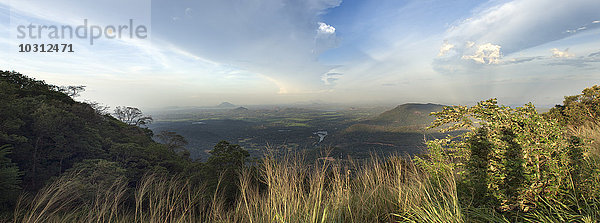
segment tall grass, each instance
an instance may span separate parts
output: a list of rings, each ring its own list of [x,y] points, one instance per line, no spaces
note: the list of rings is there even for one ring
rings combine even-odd
[[[110,188],[97,192],[94,200],[82,200],[77,192],[76,173],[61,177],[31,198],[23,198],[14,215],[14,222],[252,222],[447,222],[502,222],[517,221],[540,222],[594,222],[599,220],[600,210],[596,201],[579,201],[579,208],[550,201],[535,210],[518,218],[508,218],[494,209],[482,207],[472,207],[460,202],[456,187],[458,178],[454,173],[441,173],[435,176],[428,175],[407,159],[397,156],[382,158],[375,156],[363,161],[343,160],[319,160],[309,161],[299,154],[278,156],[267,153],[258,167],[258,173],[249,168],[240,171],[238,181],[240,192],[236,201],[232,204],[227,203],[220,191],[207,191],[201,186],[194,186],[184,178],[150,174],[144,177],[134,189],[127,189],[126,184],[122,179],[117,179]]]
[[[365,161],[339,161],[317,160],[309,163],[300,155],[289,155],[277,158],[268,153],[260,164],[258,178],[263,182],[259,185],[252,180],[257,177],[248,169],[241,171],[239,177],[240,196],[233,205],[226,205],[219,191],[209,192],[213,194],[212,199],[205,199],[203,187],[194,187],[187,180],[177,177],[168,177],[150,174],[143,178],[132,193],[134,204],[125,201],[127,192],[126,183],[121,180],[116,180],[111,188],[97,193],[94,201],[83,201],[77,192],[76,174],[67,175],[60,178],[40,191],[33,199],[23,198],[15,211],[14,222],[390,222],[399,221],[420,222],[424,221],[439,222],[464,222],[458,201],[453,173],[434,179],[421,172],[410,162],[400,157],[391,157],[385,160],[375,156]]]
[[[569,134],[571,134],[586,140],[586,145],[587,149],[586,154],[589,157],[600,157],[600,121],[593,122],[589,122],[583,125],[579,126],[568,126]]]
[[[439,222],[464,222],[458,202],[453,174],[448,174],[442,179],[433,179],[418,170],[413,164],[400,157],[393,157],[383,160],[375,156],[365,162],[317,161],[307,166],[302,158],[288,156],[281,158],[266,156],[263,163],[261,175],[267,188],[264,193],[259,193],[259,189],[249,184],[247,172],[240,176],[241,196],[234,212],[241,222],[392,222],[399,221],[420,222],[424,221]]]

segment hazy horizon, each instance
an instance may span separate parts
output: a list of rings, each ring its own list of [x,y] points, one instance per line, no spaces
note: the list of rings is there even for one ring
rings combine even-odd
[[[225,101],[238,105],[265,105],[309,103],[355,105],[396,105],[404,103],[471,104],[490,98],[498,98],[500,103],[514,106],[532,102],[539,107],[548,107],[562,102],[563,96],[578,94],[582,89],[600,83],[600,2],[592,0],[558,1],[543,0],[501,1],[417,1],[274,0],[226,1],[87,1],[0,0],[0,70],[13,70],[55,85],[86,85],[86,89],[77,100],[91,100],[114,107],[123,105],[144,108],[162,108],[170,106],[213,106]],[[90,45],[90,38],[78,39],[19,38],[29,30],[18,26],[80,25],[85,22],[90,26],[144,25],[147,29],[147,38],[99,38]],[[24,43],[73,43],[74,53],[18,53],[18,45]],[[49,35],[46,31],[40,30],[40,35]]]

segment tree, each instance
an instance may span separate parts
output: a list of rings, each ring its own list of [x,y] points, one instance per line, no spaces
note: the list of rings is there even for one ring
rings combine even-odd
[[[600,118],[600,86],[594,85],[595,86],[583,90],[581,94],[572,96],[566,96],[563,102],[563,105],[557,105],[548,112],[548,116],[559,120],[562,124],[574,126],[580,126],[589,123],[599,122]]]
[[[109,114],[108,109],[109,111],[110,107],[99,103],[94,101],[87,101],[87,99],[85,103],[89,105],[96,113],[96,114],[100,115],[104,115]]]
[[[477,138],[479,128],[488,128],[488,139],[494,149],[489,152],[490,166],[488,170],[489,186],[493,195],[503,204],[507,204],[502,208],[513,208],[516,203],[524,210],[528,209],[530,204],[537,202],[540,197],[557,197],[563,188],[570,184],[568,164],[569,160],[567,153],[568,141],[565,134],[565,128],[552,119],[547,118],[537,112],[534,106],[530,103],[522,107],[512,108],[498,105],[497,99],[489,99],[471,107],[465,106],[453,106],[445,107],[442,111],[433,113],[437,118],[430,128],[440,127],[443,132],[461,130],[462,134],[451,136],[443,140],[433,140],[427,145],[436,145],[429,149],[434,154],[442,154],[451,165],[443,165],[444,168],[450,167],[459,172],[475,155],[469,148],[469,139]],[[424,167],[431,169],[436,164],[428,164]]]
[[[219,169],[241,169],[245,164],[249,155],[249,153],[239,145],[235,144],[231,144],[226,141],[221,141],[215,145],[213,150],[209,152],[212,156],[208,158],[208,163],[218,164],[221,168]]]
[[[105,194],[111,187],[115,183],[120,180],[124,180],[126,183],[126,170],[121,167],[118,163],[109,161],[102,159],[89,159],[76,163],[73,167],[66,171],[63,175],[71,176],[73,181],[77,184],[78,194],[79,192],[82,200],[89,201],[95,199],[97,194]]]
[[[16,164],[12,162],[10,158],[6,156],[11,153],[11,148],[7,145],[3,145],[5,146],[0,146],[0,210],[2,210],[9,206],[10,206],[10,202],[15,201],[16,195],[20,189],[21,178],[21,173],[18,168]]]
[[[182,136],[176,133],[177,132],[167,131],[161,131],[156,137],[172,151],[175,152],[185,151],[184,145],[185,146],[188,144],[187,140]]]
[[[513,209],[518,206],[519,196],[523,188],[522,187],[525,180],[524,175],[523,162],[523,152],[521,147],[515,140],[515,133],[510,129],[503,129],[501,132],[501,139],[506,148],[504,154],[504,167],[503,174],[505,177],[502,183],[503,196],[504,200],[504,207],[508,209]]]
[[[148,116],[144,116],[140,109],[133,107],[128,107],[130,106],[124,107],[119,106],[115,108],[114,113],[114,117],[123,122],[129,125],[139,126],[143,126],[149,124],[153,121],[152,117]]]
[[[250,155],[247,151],[237,144],[231,144],[226,141],[221,141],[215,145],[213,150],[209,152],[212,156],[208,158],[207,165],[212,174],[211,180],[209,183],[209,190],[218,190],[224,194],[227,202],[234,202],[239,191],[236,183],[238,178],[238,173],[244,166]]]
[[[80,96],[80,93],[84,91],[86,86],[80,85],[76,86],[62,86],[58,88],[58,92],[59,91],[66,94],[67,95],[72,98]]]
[[[477,130],[476,134],[467,141],[468,147],[470,151],[470,156],[466,164],[467,170],[467,178],[470,182],[470,186],[472,187],[473,195],[473,201],[476,206],[490,201],[489,180],[490,182],[489,170],[492,147],[492,143],[488,139],[488,131],[486,127],[482,127]]]
[[[17,196],[23,192],[35,194],[42,187],[65,172],[75,172],[86,170],[80,174],[93,182],[107,182],[108,176],[125,176],[129,187],[135,187],[137,181],[148,171],[170,174],[180,173],[192,162],[184,155],[175,153],[164,145],[156,142],[151,138],[151,130],[127,125],[116,119],[103,115],[92,105],[75,101],[57,87],[15,72],[0,71],[0,198],[2,205],[7,201],[14,201],[11,196]],[[148,123],[141,114],[141,121],[134,119],[133,124]],[[105,188],[105,184],[98,184],[97,188]],[[88,184],[84,181],[82,185],[89,186],[94,184]]]

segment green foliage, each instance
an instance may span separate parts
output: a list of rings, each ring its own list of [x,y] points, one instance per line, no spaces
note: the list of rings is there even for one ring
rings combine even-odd
[[[73,176],[72,180],[76,182],[75,188],[79,194],[80,198],[84,200],[91,200],[95,199],[96,194],[100,193],[101,194],[106,192],[112,185],[116,181],[124,177],[126,170],[121,167],[118,163],[109,161],[102,159],[90,159],[88,160],[84,160],[74,165],[74,167],[66,171],[64,175]]]
[[[573,180],[573,185],[574,183],[575,188],[579,188],[584,180],[584,179],[588,177],[587,174],[581,172],[584,166],[584,161],[581,138],[580,140],[577,136],[572,136],[570,140],[570,144],[568,148],[569,166],[569,171]]]
[[[596,197],[600,196],[599,189],[599,185],[595,185],[593,182],[600,178],[600,168],[597,164],[600,153],[600,86],[596,85],[592,87],[584,89],[581,94],[572,96],[566,96],[563,105],[557,105],[546,114],[546,117],[556,120],[562,125],[566,126],[568,130],[566,134],[570,136],[566,154],[568,158],[569,177],[571,178],[571,184],[565,186],[564,190],[572,192],[571,196],[575,197],[579,200],[585,200],[586,197]]]
[[[440,111],[445,106],[436,104],[421,104],[409,103],[407,104],[402,104],[391,110],[384,112],[371,121],[373,122],[382,124],[384,123],[387,125],[404,126],[417,125],[422,126],[432,122],[434,119],[427,114],[434,112]]]
[[[506,221],[506,218],[492,218],[485,210],[488,205],[497,210],[506,211],[502,215],[513,221],[542,222],[570,222],[574,221],[595,222],[599,216],[598,207],[600,172],[597,156],[590,147],[599,139],[597,126],[600,120],[600,86],[585,89],[580,95],[565,97],[564,105],[558,105],[547,114],[538,114],[533,105],[527,103],[524,107],[512,108],[498,105],[496,99],[479,102],[476,106],[453,106],[444,108],[441,112],[431,113],[438,117],[430,128],[441,128],[442,131],[467,130],[467,132],[454,137],[428,141],[428,159],[416,157],[417,162],[428,172],[442,172],[450,168],[459,175],[459,186],[469,193],[460,194],[464,203],[474,206],[469,208],[469,215],[475,219],[486,219],[490,221]],[[500,201],[489,203],[477,202],[490,199]],[[523,210],[527,214],[518,214]]]
[[[185,156],[189,157],[189,152],[184,148],[188,143],[186,139],[182,136],[176,133],[177,132],[167,131],[162,131],[161,133],[156,136],[160,141],[168,147],[168,149],[172,151],[177,153],[180,152]]]
[[[594,85],[593,87],[587,88],[582,91],[582,94],[571,96],[566,96],[563,102],[563,105],[557,105],[548,112],[548,116],[556,119],[560,121],[560,123],[567,125],[580,126],[589,123],[598,122],[600,119],[600,86]]]
[[[427,172],[434,176],[438,176],[441,174],[451,172],[457,169],[457,165],[461,163],[453,162],[452,157],[457,151],[452,149],[456,147],[450,147],[447,145],[451,145],[454,143],[448,138],[444,139],[436,139],[425,142],[427,143],[428,154],[424,157],[415,156],[414,159],[415,163],[417,164]]]
[[[95,164],[99,168],[122,168],[131,186],[135,186],[136,182],[148,171],[154,170],[166,173],[178,173],[184,170],[191,162],[188,158],[176,153],[167,146],[154,142],[150,130],[128,125],[110,116],[96,110],[92,105],[75,101],[67,94],[82,90],[77,88],[70,91],[35,80],[16,72],[0,71],[0,145],[8,145],[13,148],[12,153],[3,155],[12,161],[23,173],[22,182],[18,185],[28,192],[36,192],[55,177],[74,167],[77,162],[80,168],[91,170]],[[92,163],[83,160],[99,160],[106,160]]]
[[[226,141],[221,141],[214,146],[214,149],[209,152],[212,156],[207,159],[206,167],[209,172],[208,179],[208,185],[209,191],[213,191],[217,190],[224,194],[226,201],[230,203],[234,201],[238,194],[239,190],[237,186],[238,173],[244,168],[250,154],[240,146],[236,144],[231,144]]]
[[[565,129],[553,120],[546,118],[537,112],[532,104],[527,104],[523,107],[513,108],[498,105],[496,99],[489,99],[471,107],[463,106],[453,106],[444,108],[441,112],[433,113],[437,118],[431,128],[441,127],[442,131],[461,130],[470,130],[458,136],[436,141],[443,143],[434,148],[428,148],[436,154],[445,154],[445,160],[450,160],[454,169],[463,176],[464,165],[470,163],[480,163],[480,154],[472,154],[471,145],[480,140],[478,135],[479,129],[484,128],[488,130],[488,138],[492,148],[489,154],[489,167],[487,172],[489,177],[488,187],[492,193],[503,205],[503,209],[512,209],[515,205],[526,211],[539,197],[555,197],[561,192],[561,188],[569,182],[567,165],[568,159],[566,153],[568,142],[564,135]],[[441,147],[443,151],[438,151]]]
[[[501,199],[505,201],[504,204],[506,208],[513,209],[522,205],[518,203],[523,200],[520,198],[523,188],[523,184],[525,180],[523,164],[524,164],[522,147],[515,141],[515,134],[509,129],[503,129],[501,139],[504,144],[506,149],[504,153],[504,168],[502,173],[504,176],[501,189],[503,193]]]
[[[123,107],[119,106],[117,107],[116,107],[113,114],[115,118],[129,125],[140,126],[144,126],[151,123],[153,120],[153,118],[149,116],[145,116],[141,111],[140,109],[134,107],[124,106]]]
[[[247,157],[249,157],[249,153],[240,146],[236,144],[231,144],[226,141],[221,141],[214,146],[214,149],[209,152],[212,156],[208,160],[208,164],[218,166],[221,170],[230,169],[239,169],[243,167],[246,161]]]
[[[467,174],[467,180],[473,192],[473,203],[477,206],[485,204],[490,202],[492,198],[489,189],[490,185],[489,184],[490,179],[489,172],[490,160],[491,158],[490,154],[492,149],[492,145],[488,139],[488,129],[483,127],[478,129],[474,136],[468,140],[468,147],[470,152],[470,156],[466,164]]]
[[[6,156],[11,153],[11,148],[7,145],[3,145],[5,146],[0,146],[0,211],[4,210],[11,205],[11,201],[15,198],[21,188],[19,186],[21,181],[20,177],[22,175],[15,163],[12,162],[10,158]]]

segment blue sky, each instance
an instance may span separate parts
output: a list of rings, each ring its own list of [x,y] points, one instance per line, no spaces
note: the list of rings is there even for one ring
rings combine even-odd
[[[562,96],[576,94],[584,88],[600,83],[600,1],[592,0],[556,1],[552,0],[480,1],[416,0],[412,1],[384,0],[375,1],[343,0],[203,0],[199,1],[183,0],[78,1],[0,0],[0,69],[18,71],[56,85],[87,85],[87,90],[79,99],[98,101],[112,106],[125,105],[143,107],[214,105],[226,100],[236,104],[269,104],[307,102],[344,103],[381,103],[430,102],[446,104],[468,104],[494,97],[504,104],[515,105],[531,102],[540,106],[547,106],[562,102]],[[147,39],[99,39],[91,46],[88,39],[16,39],[18,25],[81,25],[84,20],[103,27],[128,23],[130,19],[149,28]],[[17,53],[20,43],[72,43],[76,53]]]

